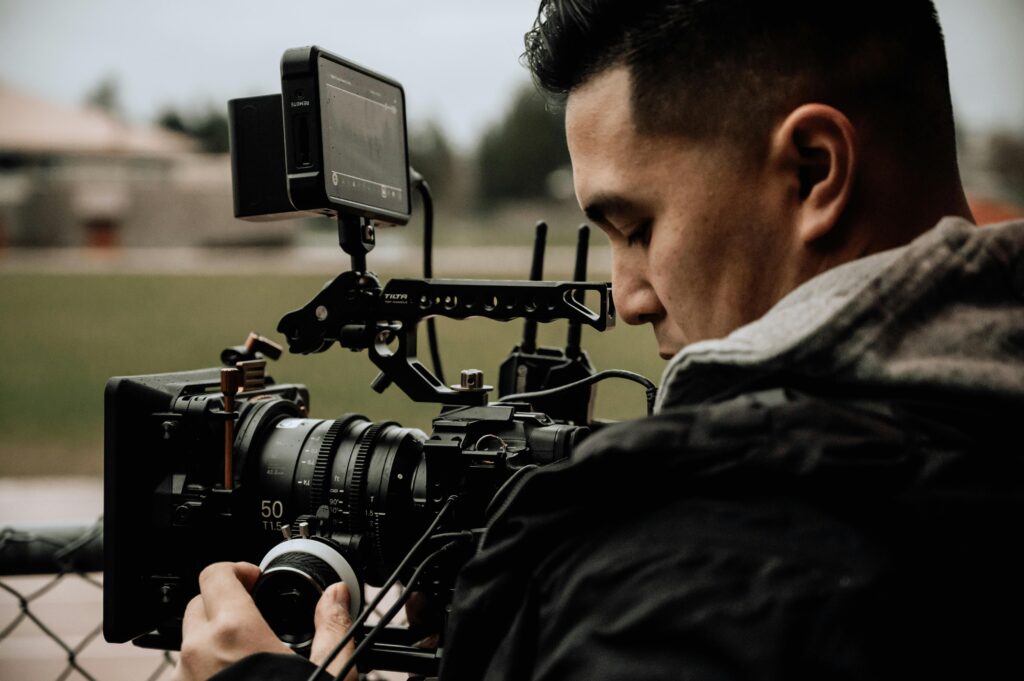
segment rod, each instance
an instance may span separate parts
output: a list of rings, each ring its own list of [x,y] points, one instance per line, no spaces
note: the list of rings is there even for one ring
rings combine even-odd
[[[223,368],[220,374],[220,386],[223,397],[223,409],[227,414],[224,424],[224,489],[229,490],[233,488],[233,446],[235,438],[234,405],[234,399],[239,390],[241,381],[241,371],[237,368]]]

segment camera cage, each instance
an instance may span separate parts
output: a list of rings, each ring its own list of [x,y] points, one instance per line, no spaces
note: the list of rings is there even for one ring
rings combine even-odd
[[[364,351],[381,372],[370,386],[379,393],[393,383],[412,400],[444,405],[434,429],[465,429],[477,422],[514,423],[524,411],[542,431],[548,422],[592,426],[594,384],[614,375],[645,383],[649,410],[656,388],[644,378],[618,371],[596,374],[579,342],[583,324],[600,331],[614,327],[615,313],[610,284],[586,282],[588,228],[580,227],[574,281],[542,280],[546,224],[537,226],[530,280],[462,280],[432,278],[432,201],[427,183],[407,165],[404,100],[400,84],[316,47],[288,49],[282,59],[282,94],[229,101],[232,171],[236,217],[249,220],[282,219],[313,215],[336,217],[340,247],[350,256],[350,266],[300,308],[283,315],[278,326],[292,353],[323,353],[333,345]],[[139,637],[147,621],[132,610],[145,599],[143,582],[154,577],[146,561],[166,550],[148,543],[140,550],[131,540],[152,530],[144,509],[159,507],[157,496],[185,500],[173,513],[187,516],[191,509],[213,520],[199,531],[214,544],[223,535],[227,550],[240,557],[260,542],[245,533],[232,535],[231,510],[257,503],[235,487],[242,473],[234,467],[240,447],[255,434],[233,430],[242,418],[271,408],[271,398],[284,403],[282,417],[304,418],[310,396],[303,385],[276,384],[262,373],[266,358],[274,359],[281,349],[267,339],[252,334],[245,345],[225,349],[221,359],[226,368],[110,379],[106,392],[105,443],[105,513],[109,536],[105,549],[105,637],[112,641],[134,640],[137,645],[172,648],[180,644],[171,631],[154,631]],[[405,166],[405,209],[330,196],[327,184],[330,170],[323,123],[322,66],[325,62],[390,88],[403,99],[397,111],[385,113],[401,121],[401,161]],[[457,319],[480,317],[501,321],[526,320],[523,336],[501,367],[497,402],[489,402],[489,386],[479,385],[472,375],[457,386],[443,383],[433,329],[427,328],[436,372],[430,371],[417,357],[418,324],[438,317]],[[151,457],[136,451],[156,419],[169,439],[199,418],[224,424],[223,478],[191,491],[184,474],[167,475],[167,451]],[[392,279],[385,284],[367,266],[367,254],[376,246],[376,224],[406,224],[411,214],[410,186],[424,197],[424,278]],[[375,668],[435,674],[440,652],[415,648],[409,636],[390,632],[363,657]],[[469,444],[444,436],[427,441],[426,454],[436,462],[454,451],[492,461],[494,453]],[[536,324],[568,320],[569,332],[565,350],[536,346]],[[170,609],[179,608],[191,589],[170,574],[164,579],[163,604]],[[164,510],[152,514],[179,535],[189,523],[187,517],[167,518]],[[533,463],[513,471],[493,497],[499,498]],[[203,467],[203,478],[218,480],[217,464]],[[435,507],[434,529],[449,506]],[[367,628],[352,631],[370,641]],[[308,142],[319,150],[311,152],[299,148]],[[322,519],[310,517],[302,522],[316,524]],[[302,168],[295,159],[309,159]]]

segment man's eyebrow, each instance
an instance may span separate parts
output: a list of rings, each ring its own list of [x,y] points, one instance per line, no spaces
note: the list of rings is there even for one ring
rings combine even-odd
[[[584,208],[584,213],[591,222],[609,224],[610,216],[634,214],[640,209],[636,203],[618,194],[604,194],[594,197]]]

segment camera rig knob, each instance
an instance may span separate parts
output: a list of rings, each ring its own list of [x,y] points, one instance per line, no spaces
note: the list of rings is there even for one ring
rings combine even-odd
[[[486,393],[493,389],[493,386],[484,384],[484,375],[482,371],[478,369],[461,370],[460,377],[460,384],[451,386],[452,389],[462,392]]]
[[[227,367],[234,367],[238,362],[263,359],[278,360],[283,351],[282,346],[267,338],[252,331],[243,345],[227,347],[221,352],[221,363]]]

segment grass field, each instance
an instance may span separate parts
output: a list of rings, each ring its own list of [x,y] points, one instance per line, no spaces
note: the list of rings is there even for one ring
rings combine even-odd
[[[280,340],[274,329],[281,314],[301,306],[318,291],[325,278],[314,276],[203,275],[199,276],[0,274],[0,476],[100,474],[102,469],[103,388],[108,377],[216,366],[221,348],[241,343],[251,329]],[[377,371],[364,354],[334,348],[317,356],[285,356],[268,370],[280,382],[306,383],[312,394],[312,416],[330,418],[351,411],[427,429],[437,406],[412,403],[394,387],[379,396],[367,386]],[[520,324],[474,320],[459,322],[441,319],[438,324],[445,370],[450,380],[463,368],[481,368],[493,383],[500,363],[521,334]],[[664,363],[658,359],[650,329],[621,326],[604,334],[584,330],[584,344],[597,368],[630,368],[658,381]],[[600,388],[596,413],[604,418],[627,418],[643,414],[643,390],[634,384],[611,380]],[[541,325],[541,341],[552,346],[563,343],[565,324]]]

